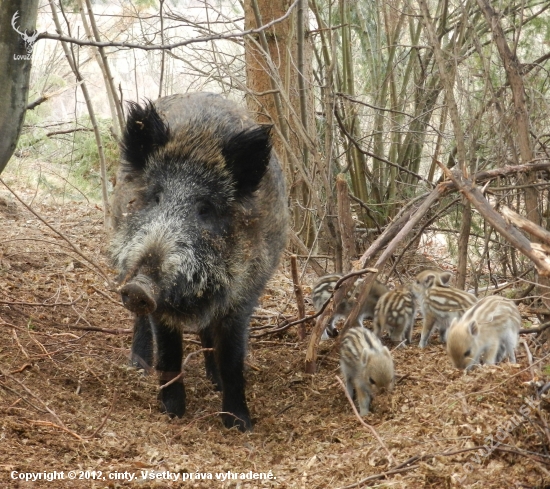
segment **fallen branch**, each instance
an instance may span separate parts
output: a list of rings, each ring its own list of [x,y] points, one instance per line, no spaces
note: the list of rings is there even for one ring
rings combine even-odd
[[[540,239],[544,243],[550,244],[550,232],[533,222],[525,218],[506,206],[501,206],[501,214],[510,222],[535,237]]]
[[[393,456],[388,448],[373,427],[365,422],[359,414],[352,399],[351,398],[343,382],[339,376],[335,376],[340,385],[341,385],[348,400],[351,405],[354,412],[356,416],[362,425],[369,429],[375,438],[386,452],[391,463],[395,464],[395,460]]]
[[[84,441],[84,440],[81,436],[65,427],[66,426],[61,426],[54,423],[48,421],[34,420],[28,420],[31,424],[36,425],[42,426],[53,427],[61,430],[71,435],[80,441]]]
[[[305,307],[302,287],[301,287],[299,278],[297,261],[297,257],[294,253],[290,258],[292,276],[294,292],[295,293],[299,319],[305,319]],[[305,326],[303,322],[299,324],[298,332],[298,336],[300,340],[304,340],[306,335]]]
[[[78,302],[82,297],[82,293],[78,298],[71,302],[63,303],[65,302],[53,303],[48,303],[28,302],[6,301],[0,300],[0,304],[15,305],[21,305],[41,307],[45,307],[68,306],[72,306]]]
[[[186,365],[190,359],[191,358],[196,355],[200,353],[210,351],[214,351],[214,348],[203,348],[198,350],[187,355],[185,359],[182,364],[182,371],[176,376],[164,384],[160,386],[159,387],[159,391],[160,391],[172,384],[173,384],[182,378],[184,373],[183,370]]]
[[[93,129],[87,128],[73,128],[69,129],[54,131],[46,133],[46,137],[51,137],[57,135],[68,134],[76,132],[93,132]]]
[[[79,248],[68,239],[63,233],[52,226],[28,205],[5,183],[3,179],[0,178],[0,183],[2,183],[17,200],[31,213],[51,230],[60,237],[68,243],[72,250],[76,253],[87,262],[91,264],[102,277],[106,280],[110,287],[112,287],[115,291],[116,287],[103,271],[101,267],[94,261],[90,258],[85,255]]]
[[[111,405],[108,412],[107,413],[101,423],[95,431],[90,435],[83,437],[86,439],[91,439],[95,437],[104,426],[106,423],[108,418],[112,412],[115,404],[116,398],[116,391],[114,391],[112,400]]]
[[[481,215],[494,229],[517,249],[534,263],[540,274],[544,276],[550,276],[550,258],[543,253],[534,249],[530,241],[514,227],[507,223],[501,215],[495,211],[481,192],[470,179],[466,178],[458,171],[452,171],[440,162],[437,162],[447,177],[452,180],[467,199],[478,211]]]
[[[423,197],[422,201],[418,201],[418,207],[412,206],[390,225],[384,232],[369,248],[363,255],[358,262],[364,267],[368,265],[374,258],[377,252],[390,241],[374,265],[377,270],[382,269],[384,265],[402,241],[422,219],[428,211],[430,207],[442,197],[446,193],[446,188],[445,184],[438,184],[431,193]],[[357,323],[361,307],[367,300],[374,281],[376,278],[376,274],[366,277],[360,288],[359,296],[354,306],[346,319],[342,328],[342,334],[352,325]]]
[[[520,329],[519,334],[539,334],[549,328],[550,328],[550,322],[546,323],[545,323],[537,328],[525,329]]]
[[[395,238],[398,234],[410,221],[412,216],[420,215],[413,225],[423,216],[429,207],[441,198],[447,191],[447,185],[440,184],[431,192],[420,196],[415,199],[397,215],[393,222],[388,225],[384,231],[371,245],[364,253],[358,261],[361,267],[366,267],[369,261],[382,249]],[[400,241],[405,236],[401,236],[400,240],[392,247],[395,248]]]
[[[127,328],[117,328],[113,329],[103,328],[91,326],[81,326],[73,325],[68,327],[71,329],[75,329],[87,331],[93,331],[116,335],[123,334],[131,334],[133,331],[133,329]]]
[[[322,306],[319,311],[314,314],[292,322],[286,324],[278,328],[266,331],[262,333],[255,335],[250,335],[251,338],[256,338],[270,334],[273,334],[285,331],[286,330],[293,326],[312,319],[315,319],[321,315],[325,310],[333,296],[336,290],[340,288],[343,282],[344,282],[350,278],[358,275],[362,275],[366,273],[377,273],[379,270],[372,268],[364,268],[364,269],[353,271],[341,277],[336,283],[334,289],[329,297]]]
[[[433,454],[415,455],[397,466],[387,471],[369,476],[359,481],[349,485],[338,488],[339,489],[350,489],[364,484],[368,482],[384,478],[388,476],[416,469],[420,465],[409,465],[417,462],[439,457],[447,457],[473,451],[476,451],[484,448],[482,445],[456,450]],[[491,449],[498,451],[509,453],[515,453],[529,458],[532,455],[521,451],[517,451],[495,446]]]

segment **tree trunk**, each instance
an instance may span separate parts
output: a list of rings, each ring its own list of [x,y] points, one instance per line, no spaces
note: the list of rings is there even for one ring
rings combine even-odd
[[[466,280],[466,276],[468,272],[468,244],[470,235],[472,216],[471,204],[467,200],[466,198],[463,198],[463,210],[458,246],[458,258],[456,282],[456,287],[465,291]]]
[[[292,205],[294,226],[303,242],[309,247],[313,245],[315,237],[315,225],[309,208],[314,206],[316,198],[309,187],[309,170],[310,152],[307,146],[313,147],[314,138],[309,135],[308,128],[313,128],[312,115],[312,97],[305,80],[310,78],[311,68],[311,43],[305,35],[305,24],[307,3],[302,0],[294,13],[267,30],[245,39],[245,50],[247,86],[247,105],[250,111],[257,114],[256,119],[260,122],[270,122],[277,126],[278,131],[274,131],[274,148],[281,161],[288,184],[291,200],[299,204]],[[280,0],[273,1],[263,0],[246,0],[244,4],[245,16],[245,29],[257,28],[285,15],[290,4]]]
[[[4,169],[15,149],[24,119],[27,103],[32,53],[32,43],[25,42],[20,32],[32,37],[35,28],[38,4],[38,0],[1,0],[0,5],[0,87],[2,87],[0,94],[0,172]],[[15,15],[14,24],[20,34],[11,26]]]

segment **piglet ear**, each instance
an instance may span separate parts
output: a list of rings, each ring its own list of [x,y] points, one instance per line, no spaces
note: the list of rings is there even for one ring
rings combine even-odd
[[[450,285],[450,282],[452,278],[452,274],[449,272],[442,272],[440,276],[440,282],[442,286],[447,287]]]
[[[477,336],[479,333],[479,328],[476,322],[477,321],[472,321],[469,325],[468,327],[469,331],[472,336]]]
[[[257,189],[262,179],[265,174],[270,160],[271,152],[271,139],[270,134],[272,126],[266,125],[262,125],[250,129],[246,129],[231,138],[225,142],[222,152],[226,162],[226,167],[232,174],[236,187],[237,197],[243,197],[249,195]]]
[[[424,280],[424,285],[426,288],[430,288],[434,285],[435,281],[435,274],[431,273],[427,275]]]
[[[130,170],[137,171],[143,171],[150,155],[168,142],[170,135],[169,128],[163,120],[150,100],[143,107],[133,101],[128,104],[129,109],[126,124],[122,138],[121,147],[121,154],[123,159]]]
[[[366,348],[361,352],[361,356],[360,359],[362,367],[364,368],[368,365],[369,361],[369,353],[367,349]]]

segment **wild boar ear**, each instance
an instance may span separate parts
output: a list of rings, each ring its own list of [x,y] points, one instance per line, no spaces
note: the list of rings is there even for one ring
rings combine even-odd
[[[270,134],[272,126],[266,125],[262,125],[250,129],[246,129],[225,142],[222,152],[226,162],[226,166],[233,176],[236,185],[237,197],[244,197],[250,194],[256,190],[265,174],[270,160],[271,152],[271,139]]]
[[[476,322],[477,321],[473,321],[469,324],[468,329],[469,331],[472,336],[477,336],[479,333],[479,328]]]
[[[170,132],[169,128],[163,120],[151,101],[147,101],[144,107],[134,102],[128,103],[128,114],[125,128],[122,136],[121,149],[121,155],[127,166],[134,171],[143,171],[150,155],[159,148],[165,145],[168,141],[170,136]]]
[[[440,276],[440,281],[442,286],[447,287],[451,286],[450,285],[450,282],[452,278],[452,274],[449,272],[443,272]]]

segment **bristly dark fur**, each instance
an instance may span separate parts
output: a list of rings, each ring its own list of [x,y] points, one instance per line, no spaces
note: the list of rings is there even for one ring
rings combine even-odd
[[[270,139],[271,126],[267,125],[263,125],[250,129],[246,129],[234,136],[228,141],[224,145],[222,152],[226,161],[226,167],[231,173],[235,182],[237,196],[245,196],[250,194],[256,190],[265,174],[270,161],[271,149],[271,137]]]
[[[275,271],[286,244],[288,213],[283,173],[275,155],[271,154],[270,128],[258,126],[244,108],[218,95],[206,93],[186,93],[162,97],[153,104],[131,105],[124,140],[123,162],[118,172],[112,200],[114,234],[111,253],[122,283],[120,291],[125,307],[136,314],[132,347],[132,364],[153,366],[160,372],[159,383],[175,380],[159,392],[161,410],[171,416],[183,416],[186,408],[185,386],[179,375],[183,360],[182,331],[198,331],[205,354],[206,374],[222,392],[222,421],[229,428],[236,426],[243,431],[253,428],[246,400],[244,370],[250,318],[269,279]]]
[[[126,126],[123,134],[121,147],[122,157],[127,163],[133,171],[143,171],[145,167],[147,160],[152,153],[167,143],[170,137],[170,130],[157,111],[151,101],[147,101],[144,107],[134,102],[128,102],[129,107]]]

